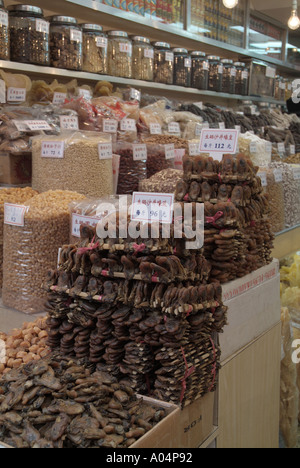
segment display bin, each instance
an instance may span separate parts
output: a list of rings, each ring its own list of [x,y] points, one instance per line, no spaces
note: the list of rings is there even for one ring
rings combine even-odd
[[[0,153],[0,184],[15,185],[30,185],[32,178],[32,158],[31,153],[14,154],[12,153]]]
[[[265,97],[274,98],[275,94],[275,85],[277,70],[275,66],[262,61],[251,59],[242,60],[247,63],[249,70],[249,96],[261,96]]]

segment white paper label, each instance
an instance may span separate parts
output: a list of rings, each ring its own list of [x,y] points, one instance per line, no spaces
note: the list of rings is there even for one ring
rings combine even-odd
[[[6,85],[4,80],[0,80],[0,103],[6,103]]]
[[[257,143],[255,142],[251,142],[250,145],[250,149],[249,147],[250,153],[255,154],[257,153]]]
[[[276,75],[276,69],[275,69],[271,67],[267,67],[266,70],[266,77],[274,79]]]
[[[60,159],[64,158],[64,141],[44,141],[42,142],[41,153],[41,157],[48,158],[55,158]]]
[[[208,71],[209,69],[209,62],[205,61],[204,61],[202,65],[203,66],[203,70]]]
[[[241,132],[241,126],[240,125],[236,125],[235,128],[237,130],[240,132]]]
[[[144,57],[147,58],[153,59],[154,57],[154,50],[152,49],[147,49],[149,48],[145,49],[144,50]]]
[[[28,127],[30,131],[50,131],[52,130],[50,126],[46,121],[40,120],[27,120],[23,122],[28,126]]]
[[[184,66],[187,68],[191,68],[192,64],[191,58],[186,58],[184,62]]]
[[[278,152],[280,153],[284,153],[285,151],[285,144],[283,143],[278,143]]]
[[[153,135],[161,135],[162,133],[162,129],[160,124],[156,123],[151,123],[150,126],[150,133]]]
[[[67,99],[67,94],[65,93],[61,93],[55,92],[53,96],[53,104],[58,105],[64,104],[66,99]]]
[[[283,173],[282,169],[274,169],[274,174],[275,182],[278,183],[282,182],[283,180]]]
[[[107,48],[108,44],[108,39],[105,37],[97,37],[96,40],[97,47],[102,48]]]
[[[146,144],[134,144],[132,145],[133,153],[133,160],[136,161],[147,160],[147,148]]]
[[[224,70],[223,65],[219,65],[218,68],[218,72],[219,74],[223,74],[223,68]]]
[[[175,149],[175,168],[178,169],[182,170],[183,162],[183,158],[185,155],[185,149]]]
[[[118,126],[118,122],[117,120],[109,119],[104,119],[103,122],[103,132],[108,133],[114,134],[117,133]]]
[[[83,32],[76,29],[71,29],[70,32],[70,40],[76,42],[82,43],[82,37],[83,39],[82,33]]]
[[[296,153],[296,149],[295,145],[290,145],[290,153],[291,155],[295,155]]]
[[[266,142],[265,144],[265,148],[266,152],[270,153],[271,155],[272,151],[272,143],[270,142]]]
[[[36,22],[36,31],[39,32],[46,34],[49,34],[49,22],[45,21],[46,20],[37,19]]]
[[[78,130],[79,128],[79,124],[78,117],[76,116],[60,116],[60,125],[61,129],[66,130]]]
[[[235,154],[237,150],[239,131],[237,130],[233,130],[203,129],[201,133],[200,146],[200,153],[210,153]]]
[[[4,208],[4,224],[23,227],[24,225],[24,219],[26,211],[26,206],[5,203]]]
[[[72,226],[71,228],[72,236],[79,238],[80,238],[80,229],[81,225],[87,225],[95,228],[99,222],[100,218],[96,217],[89,217],[81,215],[74,213],[72,213]]]
[[[130,91],[130,99],[131,99],[139,101],[141,100],[141,92],[133,88],[131,88]]]
[[[7,90],[7,101],[10,102],[25,102],[26,100],[26,89],[24,88],[19,88],[9,87]]]
[[[294,167],[293,170],[294,180],[300,180],[300,167]]]
[[[133,44],[125,42],[127,43],[120,43],[119,45],[119,49],[121,53],[125,53],[130,54],[132,53],[132,45]]]
[[[150,223],[155,222],[159,222],[165,224],[172,224],[173,212],[174,194],[148,193],[142,193],[134,192],[132,202],[131,221],[140,221]]]
[[[3,26],[9,27],[8,26],[8,13],[3,11],[1,11],[0,14],[0,25]]]
[[[247,71],[243,71],[242,74],[242,80],[244,80],[248,79],[249,75],[248,71],[246,70]]]
[[[15,126],[19,132],[28,132],[29,130],[28,126],[27,126],[25,121],[18,120],[14,120],[12,121]]]
[[[172,122],[168,124],[168,133],[173,134],[180,134],[181,132],[180,128],[180,124],[177,122]]]
[[[165,145],[165,156],[166,160],[175,159],[175,148],[174,144],[168,144],[170,145]]]
[[[90,91],[89,90],[80,88],[79,91],[79,96],[82,97],[87,100],[91,100],[92,96]]]
[[[123,119],[120,123],[120,129],[123,131],[136,131],[136,121],[133,119]]]
[[[266,172],[258,172],[258,177],[260,177],[261,181],[263,187],[266,187],[267,185],[267,176]]]
[[[110,143],[99,143],[98,146],[99,159],[102,160],[107,160],[112,159],[112,144]]]
[[[219,124],[219,128],[223,130],[223,129],[227,128],[225,126],[225,123],[224,122],[220,122]]]
[[[172,52],[166,52],[165,55],[165,60],[170,62],[174,62],[174,53]]]
[[[236,68],[232,68],[230,74],[232,77],[236,77],[237,72]]]
[[[195,136],[200,136],[202,131],[202,127],[203,128],[201,124],[196,124],[195,129]]]
[[[199,143],[193,143],[189,142],[189,155],[191,156],[195,156],[200,154],[200,149],[199,144],[201,143],[197,142]]]

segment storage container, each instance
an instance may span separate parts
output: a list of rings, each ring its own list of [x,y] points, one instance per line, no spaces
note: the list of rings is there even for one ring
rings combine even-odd
[[[249,95],[269,97],[274,97],[275,87],[276,67],[262,61],[250,59],[251,60],[245,60],[249,65],[250,74],[249,81]]]
[[[174,57],[174,85],[187,87],[191,87],[191,72],[192,64],[191,57],[186,49],[180,48],[173,49]]]
[[[82,69],[87,72],[101,74],[107,74],[107,51],[108,41],[107,37],[103,32],[103,28],[96,24],[82,24],[83,38],[83,64]]]
[[[221,62],[223,66],[222,90],[222,92],[230,94],[234,94],[235,92],[236,69],[236,68],[233,63],[233,60],[224,59]]]
[[[145,37],[139,36],[134,36],[132,39],[133,43],[132,62],[132,74],[134,78],[147,81],[153,81],[154,73],[154,49],[149,39]]]
[[[248,94],[249,76],[248,68],[247,68],[245,63],[241,62],[235,62],[234,64],[236,68],[235,92],[235,94],[245,96]]]
[[[191,53],[192,67],[191,87],[202,90],[208,90],[209,68],[209,64],[206,57],[206,53],[199,51],[195,51]]]
[[[13,5],[8,7],[9,11],[10,48],[10,54],[11,60],[17,62],[41,65],[49,65],[50,61],[49,48],[49,22],[44,19],[42,9],[38,7],[29,5]]]
[[[3,60],[9,60],[10,56],[9,43],[9,26],[8,13],[6,9],[4,7],[4,1],[0,0],[0,59]]]
[[[78,24],[76,19],[68,16],[54,16],[51,18],[50,33],[50,46],[51,66],[58,68],[64,68],[72,70],[82,70],[82,29]]]
[[[209,84],[208,88],[210,91],[221,92],[222,90],[223,68],[223,66],[221,62],[220,57],[216,56],[208,56],[209,66]]]
[[[166,84],[173,84],[174,66],[174,54],[171,50],[170,44],[162,42],[157,42],[153,44],[155,49],[154,54],[154,82]]]
[[[119,31],[110,31],[108,34],[109,41],[108,42],[108,74],[112,76],[127,78],[132,78],[132,43],[128,36],[127,32]]]

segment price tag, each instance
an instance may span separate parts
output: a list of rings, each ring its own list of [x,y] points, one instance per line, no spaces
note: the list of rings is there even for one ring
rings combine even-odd
[[[172,52],[166,52],[165,55],[165,60],[169,62],[174,62],[174,53]]]
[[[0,103],[6,103],[6,85],[4,80],[0,80]]]
[[[235,154],[237,150],[239,131],[226,129],[227,130],[209,129],[203,129],[201,133],[200,144],[200,153],[220,153],[224,154],[226,153],[231,154]]]
[[[258,177],[260,177],[261,181],[263,187],[267,187],[267,176],[266,172],[258,172]]]
[[[257,153],[257,143],[255,142],[251,142],[250,145],[250,149],[249,147],[250,153],[255,154]]]
[[[185,155],[185,149],[175,149],[175,168],[181,170],[183,169],[183,158]]]
[[[205,61],[203,61],[203,65],[202,63],[203,67],[203,69],[204,71],[208,71],[209,69],[209,62]]]
[[[102,160],[107,160],[112,159],[112,144],[110,143],[99,143],[98,146],[99,159]]]
[[[134,144],[132,145],[133,151],[133,160],[136,161],[147,160],[147,148],[146,144]]]
[[[225,123],[224,122],[220,122],[219,124],[219,128],[223,130],[223,129],[227,128],[225,126]]]
[[[282,169],[274,169],[274,174],[275,182],[278,183],[282,182],[283,180],[283,173]]]
[[[192,156],[196,156],[200,154],[200,144],[199,142],[195,143],[189,142],[189,155]]]
[[[242,80],[244,80],[248,79],[249,75],[249,73],[246,69],[245,71],[242,71]]]
[[[1,11],[0,14],[0,25],[3,26],[8,27],[8,13],[4,11]]]
[[[102,48],[107,48],[108,44],[108,39],[105,37],[97,37],[96,39],[96,43],[97,47]]]
[[[166,160],[175,159],[175,148],[174,144],[168,144],[170,145],[165,145],[165,156]]]
[[[275,69],[271,67],[267,67],[266,70],[266,77],[270,78],[275,79],[276,73],[276,69]]]
[[[46,158],[55,158],[60,159],[64,158],[64,141],[44,141],[42,142],[41,153],[41,157]]]
[[[192,64],[191,58],[186,58],[184,62],[184,66],[187,68],[191,68]]]
[[[77,130],[79,129],[79,125],[78,118],[77,116],[60,116],[60,125],[61,129],[66,130]]]
[[[86,89],[79,89],[79,96],[82,97],[87,100],[91,100],[92,97],[90,91]]]
[[[120,123],[120,129],[123,131],[136,131],[136,121],[133,119],[123,119]]]
[[[40,120],[27,120],[23,122],[28,126],[28,127],[30,131],[39,131],[43,130],[46,131],[50,131],[52,130],[50,126],[46,121]]]
[[[205,128],[200,124],[196,124],[195,129],[195,136],[200,136],[202,131],[202,128]]]
[[[293,170],[294,180],[300,180],[300,166],[296,167],[294,167]]]
[[[142,193],[134,192],[133,195],[131,211],[131,221],[140,221],[148,223],[157,222],[165,224],[172,224],[173,212],[174,194],[148,193]]]
[[[278,152],[280,153],[284,153],[285,151],[285,144],[283,143],[278,143]]]
[[[70,40],[75,42],[82,43],[83,40],[81,39],[83,38],[82,31],[75,29],[71,29],[70,32]]]
[[[49,34],[49,22],[40,19],[36,19],[36,31],[39,32],[46,34]]]
[[[240,125],[236,125],[235,128],[237,130],[240,132],[241,132],[241,126]]]
[[[67,94],[65,93],[61,93],[55,92],[53,96],[53,101],[51,102],[55,105],[59,105],[64,104],[66,99],[67,99]]]
[[[147,49],[149,48],[145,49],[144,50],[144,57],[147,58],[154,59],[154,50],[152,49]]]
[[[18,120],[14,120],[12,121],[15,126],[19,132],[28,132],[29,130],[28,126],[27,126],[25,121]]]
[[[26,89],[24,88],[19,88],[9,87],[7,90],[7,101],[10,102],[25,102],[26,100]]]
[[[266,142],[265,144],[265,148],[266,152],[270,153],[271,155],[272,151],[272,143],[270,142]]]
[[[117,133],[118,126],[118,122],[117,120],[109,119],[104,119],[103,122],[103,132],[108,133],[114,134]]]
[[[141,92],[133,88],[131,88],[130,91],[130,99],[139,101],[140,103],[141,99]]]
[[[18,226],[23,227],[24,225],[24,219],[27,207],[25,206],[6,203],[4,205],[4,224]]]
[[[232,77],[236,77],[237,73],[237,72],[236,68],[232,68],[230,74]]]
[[[71,230],[72,236],[79,238],[80,238],[80,229],[81,225],[87,225],[95,228],[97,225],[100,219],[99,217],[89,217],[81,215],[74,213],[72,213],[72,223]]]
[[[296,153],[296,149],[295,145],[290,145],[290,153],[291,155],[295,155]]]
[[[127,43],[120,43],[119,45],[119,49],[121,53],[125,53],[130,54],[132,53],[132,45],[133,44],[125,42]]]
[[[161,135],[162,133],[162,129],[160,124],[156,123],[151,123],[150,126],[150,131],[151,135]]]
[[[180,128],[180,124],[177,122],[172,122],[168,124],[168,133],[173,134],[180,134],[181,132]]]

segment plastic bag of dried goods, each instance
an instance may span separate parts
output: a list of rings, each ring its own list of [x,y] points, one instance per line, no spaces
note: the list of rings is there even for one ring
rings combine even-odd
[[[270,167],[273,169],[278,169],[282,170],[283,176],[284,203],[285,211],[285,224],[287,228],[292,227],[300,223],[300,165],[293,165],[277,162],[273,162]]]
[[[43,305],[47,293],[41,288],[49,269],[56,269],[58,258],[58,249],[69,242],[70,222],[69,205],[71,201],[84,200],[84,196],[74,192],[57,190],[59,191],[49,191],[35,196],[22,206],[12,205],[5,205],[3,280],[3,287],[2,296],[4,305],[18,310],[28,314],[43,312]]]
[[[269,207],[269,220],[273,233],[277,233],[282,231],[285,227],[285,218],[284,201],[283,178],[283,174],[281,169],[261,168],[259,174],[263,174],[264,176],[262,181],[263,183],[265,193],[268,195]]]
[[[120,156],[119,173],[117,192],[120,195],[132,195],[133,192],[138,191],[139,181],[147,178],[147,145],[137,142],[133,143],[129,142],[118,142],[113,145],[113,153]]]
[[[90,132],[65,132],[58,136],[42,136],[33,138],[32,143],[32,160],[33,168],[32,187],[40,192],[51,190],[69,190],[77,192],[90,197],[101,197],[113,194],[112,144],[110,135],[106,134]]]

